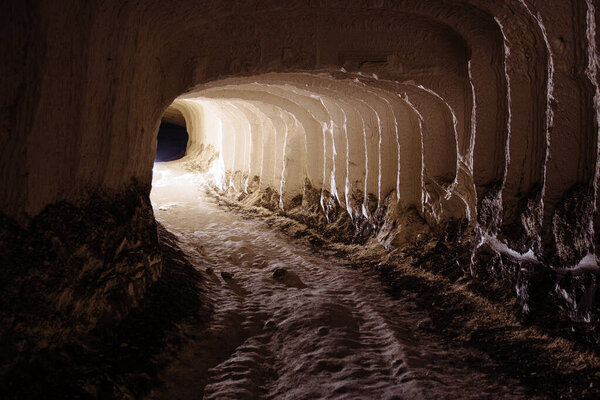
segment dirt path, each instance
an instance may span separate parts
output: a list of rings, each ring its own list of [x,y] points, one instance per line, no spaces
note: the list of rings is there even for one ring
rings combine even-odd
[[[348,267],[346,263],[331,253],[302,245],[261,221],[245,219],[219,207],[205,195],[197,175],[186,174],[176,162],[155,166],[152,199],[157,219],[179,238],[182,248],[196,265],[213,266],[206,275],[206,286],[215,312],[205,331],[190,333],[192,340],[182,348],[176,361],[167,367],[161,377],[167,384],[152,394],[152,398],[265,399],[335,399],[494,398],[521,398],[524,392],[515,382],[494,371],[500,370],[486,356],[471,349],[451,347],[438,338],[424,334],[413,327],[427,322],[427,316],[409,299],[394,299],[387,295],[376,278]]]

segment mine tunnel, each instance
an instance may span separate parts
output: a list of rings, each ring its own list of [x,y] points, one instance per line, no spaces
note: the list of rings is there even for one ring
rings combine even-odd
[[[8,0],[1,3],[0,120],[0,398],[305,399],[478,399],[485,398],[592,399],[600,397],[600,268],[596,248],[599,243],[600,6],[595,0],[226,1],[214,2],[181,0],[54,2]]]

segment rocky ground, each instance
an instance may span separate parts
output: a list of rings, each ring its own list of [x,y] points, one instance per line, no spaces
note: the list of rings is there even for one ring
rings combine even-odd
[[[192,266],[179,248],[173,235],[158,225],[160,248],[164,258],[162,275],[150,288],[146,298],[120,322],[100,326],[76,341],[69,341],[63,345],[36,352],[24,348],[19,356],[12,359],[16,364],[4,368],[0,377],[0,397],[7,399],[79,399],[140,398],[149,392],[152,387],[159,384],[158,374],[186,338],[183,333],[181,326],[201,326],[210,316],[210,307],[205,298],[201,274]],[[8,345],[10,341],[4,341],[4,345]]]

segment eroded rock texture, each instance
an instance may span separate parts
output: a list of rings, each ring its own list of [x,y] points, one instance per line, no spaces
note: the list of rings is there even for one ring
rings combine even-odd
[[[161,269],[148,197],[157,133],[162,114],[180,121],[183,114],[190,134],[187,157],[190,167],[209,172],[219,189],[256,194],[264,205],[287,212],[300,208],[298,218],[338,229],[339,237],[377,237],[388,250],[414,242],[420,236],[466,239],[473,254],[458,268],[470,274],[507,278],[525,312],[532,312],[531,298],[564,312],[552,316],[584,323],[598,323],[598,176],[600,93],[598,77],[600,4],[593,0],[381,0],[284,2],[263,0],[209,2],[197,0],[53,2],[3,1],[0,77],[0,196],[3,290],[6,325],[45,338],[45,325],[52,323],[69,334],[87,330],[102,318],[119,318],[135,305]],[[14,326],[13,316],[30,314],[39,300],[50,319]],[[132,179],[142,185],[132,190]]]

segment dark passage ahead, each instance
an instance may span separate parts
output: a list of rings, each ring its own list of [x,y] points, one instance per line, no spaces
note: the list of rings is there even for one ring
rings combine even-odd
[[[155,161],[162,162],[176,160],[182,158],[185,154],[188,138],[188,134],[186,128],[178,125],[163,122],[160,126],[157,141],[157,148]]]

